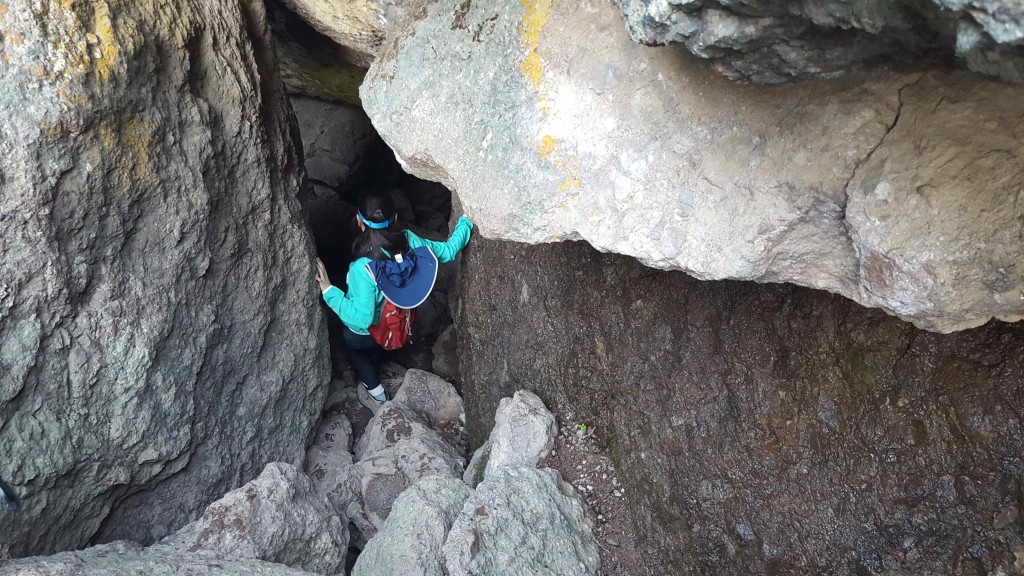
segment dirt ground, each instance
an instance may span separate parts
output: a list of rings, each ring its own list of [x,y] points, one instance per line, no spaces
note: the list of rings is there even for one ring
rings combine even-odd
[[[627,488],[620,483],[610,459],[601,446],[601,431],[584,421],[575,418],[570,410],[553,406],[559,429],[553,452],[539,464],[558,470],[564,479],[574,487],[585,503],[595,527],[595,535],[599,544],[601,561],[600,576],[664,576],[661,572],[648,565],[648,556],[638,547],[633,519],[625,500]]]

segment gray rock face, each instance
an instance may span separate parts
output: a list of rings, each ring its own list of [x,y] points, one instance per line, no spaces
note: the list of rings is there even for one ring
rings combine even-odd
[[[294,126],[277,72],[261,1],[189,0],[172,3],[119,0],[38,4],[18,0],[0,8],[0,228],[0,454],[0,474],[26,497],[21,517],[0,530],[0,556],[42,553],[118,538],[149,540],[165,536],[196,516],[214,498],[256,476],[270,460],[300,464],[329,379],[326,336],[313,277],[313,252],[295,197],[303,174],[291,139]]]
[[[160,545],[143,548],[138,544],[125,540],[81,550],[44,557],[34,557],[7,563],[0,567],[0,575],[5,576],[244,576],[310,576],[311,573],[264,561],[239,559],[207,551],[188,552],[171,547]]]
[[[633,44],[610,3],[600,0],[563,3],[440,0],[426,8],[421,19],[395,30],[361,86],[363,104],[377,129],[415,175],[447,184],[486,237],[530,243],[583,239],[600,250],[627,254],[655,268],[682,270],[698,278],[788,282],[841,294],[869,307],[878,307],[929,330],[948,332],[981,325],[993,317],[1014,321],[1024,314],[1024,203],[1019,199],[1024,180],[1024,140],[1024,121],[1018,113],[1022,90],[965,73],[881,74],[772,88],[741,85],[710,75],[702,64],[681,51],[651,49]]]
[[[465,460],[458,449],[446,440],[410,409],[395,400],[385,404],[371,420],[359,441],[356,451],[356,468],[358,483],[354,500],[348,509],[348,516],[366,538],[372,538],[389,515],[394,501],[402,492],[422,478],[433,476],[461,479],[464,471]]]
[[[653,271],[624,256],[600,253],[581,242],[530,246],[475,238],[463,256],[458,319],[460,362],[471,445],[480,445],[489,437],[491,420],[502,399],[526,385],[551,404],[571,407],[575,419],[591,424],[608,443],[601,448],[615,464],[634,522],[637,548],[645,553],[634,574],[884,574],[892,576],[963,573],[1012,575],[1021,568],[1020,481],[1024,468],[1024,430],[1019,400],[1024,398],[1024,323],[995,323],[954,334],[930,333],[828,293],[784,285],[696,281],[683,274]]]
[[[469,576],[483,574],[494,576],[530,574],[537,576],[569,576],[596,575],[599,567],[598,545],[592,534],[592,526],[571,486],[562,481],[557,471],[527,467],[503,467],[487,474],[485,479],[470,496],[452,527],[443,549],[447,576]]]
[[[297,118],[302,139],[306,170],[309,178],[332,187],[338,187],[360,166],[368,147],[380,141],[368,118],[362,110],[353,106],[331,103],[309,98],[293,97],[291,101]]]
[[[557,425],[554,417],[535,393],[525,390],[519,390],[511,397],[502,398],[494,415],[494,426],[486,442],[474,454],[464,474],[464,481],[473,488],[486,476],[503,467],[536,466],[539,461],[551,452],[557,432]]]
[[[333,574],[343,571],[349,543],[347,520],[337,515],[324,496],[318,492],[309,478],[293,466],[271,462],[258,478],[231,492],[209,506],[202,517],[160,543],[188,551],[209,550],[233,557],[265,560],[323,574]]]
[[[462,482],[454,478],[426,477],[403,492],[393,503],[390,514],[377,533],[367,544],[360,555],[353,570],[353,576],[375,576],[382,575],[405,576],[444,576],[441,548],[452,525],[470,494],[469,488]]]
[[[696,2],[692,0],[618,0],[632,39],[643,44],[656,45],[679,42],[696,55],[713,60],[716,70],[727,76],[768,85],[797,80],[832,77],[877,61],[908,63],[941,54],[963,58],[970,69],[1013,82],[1024,83],[1024,5],[1015,0],[933,0],[929,3],[909,0],[873,0],[865,2],[848,2],[833,0],[790,1],[760,0]]]

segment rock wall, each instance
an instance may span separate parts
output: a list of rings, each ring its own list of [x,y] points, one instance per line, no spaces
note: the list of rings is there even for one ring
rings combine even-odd
[[[788,282],[841,294],[865,305],[882,308],[929,330],[948,332],[982,325],[993,316],[1014,321],[1024,315],[1024,164],[1024,122],[1019,108],[1024,89],[985,80],[971,73],[895,73],[878,68],[870,75],[773,88],[742,85],[711,75],[705,65],[683,51],[638,47],[624,30],[618,8],[603,0],[503,2],[499,0],[438,0],[416,11],[391,33],[361,88],[362,102],[376,128],[415,175],[447,184],[487,237],[532,243],[583,239],[601,250],[627,254],[655,268],[682,270],[698,278]]]
[[[296,195],[303,175],[295,145],[294,122],[282,87],[261,1],[191,0],[172,3],[130,0],[12,1],[0,4],[0,253],[0,473],[24,496],[24,509],[0,531],[0,556],[50,552],[123,537],[147,541],[166,535],[195,516],[216,497],[257,475],[268,461],[302,464],[305,444],[322,408],[329,368],[326,333],[313,282],[312,244],[302,223]]]
[[[651,270],[624,256],[601,254],[581,242],[533,246],[474,239],[463,256],[457,319],[460,368],[472,449],[484,442],[499,399],[523,387],[538,393],[549,406],[566,406],[605,439],[636,519],[637,549],[647,550],[656,574],[1012,574],[1024,567],[1024,520],[1018,515],[1024,501],[1024,325],[997,323],[951,335],[932,334],[834,295],[798,287],[737,282],[699,282],[681,273]]]
[[[829,0],[780,1],[776,0],[713,1],[668,0],[613,0],[620,4],[628,30],[635,41],[651,46],[679,42],[696,55],[713,60],[715,70],[730,77],[769,85],[811,78],[833,77],[881,61],[915,65],[928,58],[961,58],[968,68],[1011,82],[1024,84],[1024,5],[1016,0],[875,0],[856,2]]]

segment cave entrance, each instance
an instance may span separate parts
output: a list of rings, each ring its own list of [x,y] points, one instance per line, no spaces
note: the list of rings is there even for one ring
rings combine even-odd
[[[308,178],[308,187],[303,191],[302,204],[315,240],[318,255],[325,264],[333,284],[345,290],[348,266],[353,260],[351,245],[359,232],[355,223],[356,206],[363,195],[369,193],[385,194],[393,199],[403,225],[422,237],[434,240],[445,240],[448,236],[448,225],[452,210],[451,193],[444,185],[419,179],[404,172],[390,149],[377,133],[361,108],[294,95],[292,103],[298,120]],[[407,346],[391,354],[391,359],[401,366],[433,371],[433,346],[442,332],[452,324],[448,295],[453,283],[455,271],[453,266],[441,266],[434,290],[426,302],[418,308],[418,315],[413,327],[413,341]],[[341,321],[332,313],[328,313],[333,378],[340,378],[348,366],[343,347]]]

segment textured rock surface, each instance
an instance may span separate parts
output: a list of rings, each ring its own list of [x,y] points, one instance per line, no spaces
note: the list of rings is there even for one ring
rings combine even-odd
[[[134,542],[120,541],[75,552],[67,552],[46,557],[34,557],[7,563],[0,567],[0,575],[5,576],[231,576],[310,576],[311,573],[268,562],[233,558],[207,551],[188,552],[161,545],[144,548]]]
[[[646,550],[654,574],[884,574],[888,575],[1014,573],[1015,551],[1024,557],[1024,520],[1011,512],[1022,500],[1024,425],[1024,324],[995,323],[949,336],[924,332],[876,310],[865,309],[834,295],[790,286],[729,282],[698,282],[682,274],[654,271],[622,256],[601,254],[580,243],[526,246],[475,238],[463,256],[458,325],[463,387],[472,446],[484,442],[500,399],[525,386],[539,394],[548,406],[571,406],[576,417],[593,425],[607,444],[637,525],[637,548]]]
[[[352,576],[374,576],[383,575],[406,576],[444,576],[441,548],[452,525],[470,494],[469,488],[460,480],[440,477],[428,477],[421,480],[401,494],[392,505],[391,512],[379,531],[367,544],[355,564]]]
[[[428,6],[420,20],[395,30],[361,87],[363,104],[378,130],[415,175],[447,184],[486,236],[532,243],[582,238],[599,249],[634,256],[652,267],[683,270],[698,278],[789,282],[839,293],[870,307],[881,307],[932,331],[951,331],[981,325],[991,317],[1019,319],[1024,313],[1024,226],[1024,163],[1024,123],[1019,106],[1024,90],[963,73],[878,74],[775,88],[741,85],[710,75],[703,64],[681,51],[645,48],[630,41],[614,6],[602,0],[567,3],[441,0]]]
[[[265,560],[323,574],[333,574],[343,571],[349,543],[347,520],[337,515],[324,496],[318,492],[309,478],[294,466],[272,462],[256,479],[229,493],[209,506],[201,518],[160,543],[188,551],[209,550],[232,557]]]
[[[406,373],[401,387],[394,397],[395,402],[409,409],[436,430],[444,424],[459,420],[463,410],[463,402],[453,385],[436,375],[422,370],[410,369]]]
[[[459,449],[446,440],[411,410],[400,403],[392,401],[385,404],[369,423],[357,446],[356,455],[357,486],[354,500],[348,509],[348,516],[366,538],[372,538],[390,513],[393,502],[402,492],[422,478],[434,476],[462,479],[465,461]]]
[[[598,545],[592,534],[592,527],[575,492],[554,470],[525,467],[503,467],[487,474],[486,478],[470,496],[452,527],[443,548],[447,576],[468,576],[482,574],[493,576],[530,574],[536,576],[573,576],[596,575],[599,567]]]
[[[618,0],[631,37],[638,42],[651,45],[679,42],[696,55],[714,60],[716,70],[730,77],[771,84],[796,80],[836,76],[867,63],[890,62],[908,63],[937,56],[962,57],[970,69],[1018,83],[1024,83],[1024,5],[1017,0],[874,0],[866,2],[849,2],[833,0],[787,1],[769,0],[719,1],[665,0]]]
[[[44,3],[15,0],[0,9],[0,247],[0,474],[26,496],[21,518],[0,530],[0,554],[24,555],[82,546],[91,541],[124,538],[151,540],[168,534],[195,516],[214,498],[256,476],[268,461],[300,462],[323,401],[329,360],[316,288],[310,284],[313,251],[295,197],[302,176],[291,134],[293,127],[260,2],[210,0],[167,3],[113,0]]]
[[[381,140],[374,130],[369,119],[361,109],[349,105],[332,103],[310,98],[292,98],[291,102],[297,118],[302,139],[306,171],[309,178],[332,187],[338,187],[359,167],[368,149]]]
[[[474,454],[464,476],[466,483],[474,487],[487,475],[501,467],[536,466],[538,462],[549,454],[554,444],[557,428],[555,418],[535,393],[525,390],[519,390],[511,397],[502,398],[496,410],[493,427],[487,440]]]

